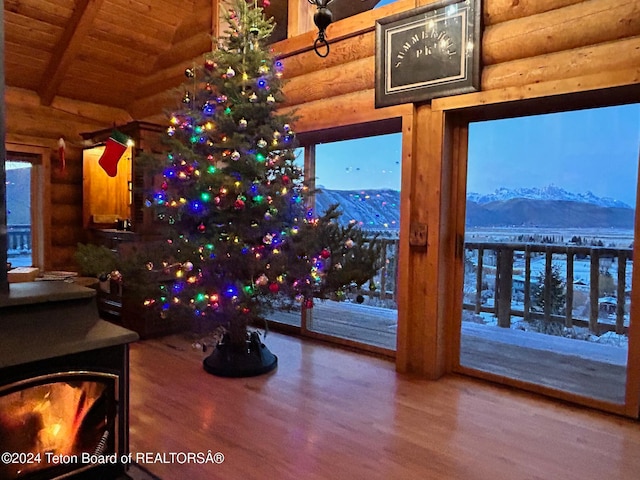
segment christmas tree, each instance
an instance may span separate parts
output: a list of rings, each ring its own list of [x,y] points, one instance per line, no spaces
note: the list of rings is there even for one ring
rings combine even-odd
[[[308,206],[309,192],[295,158],[296,141],[291,118],[277,114],[276,110],[282,99],[282,63],[271,55],[264,45],[274,27],[259,7],[237,0],[226,16],[229,28],[216,49],[205,56],[202,66],[186,69],[187,78],[179,109],[171,115],[167,136],[168,152],[161,158],[163,182],[149,202],[162,226],[171,256],[147,265],[148,269],[165,277],[157,297],[147,299],[146,303],[158,307],[165,316],[193,316],[199,325],[222,325],[227,333],[225,341],[238,351],[247,351],[247,327],[271,306],[296,305],[312,309],[313,299],[334,294],[339,298],[350,285],[361,285],[371,279],[379,267],[380,246],[375,239],[367,239],[354,224],[341,228],[336,221],[338,210],[334,207],[319,218]]]

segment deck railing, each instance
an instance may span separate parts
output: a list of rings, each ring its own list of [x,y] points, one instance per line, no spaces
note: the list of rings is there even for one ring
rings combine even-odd
[[[7,225],[7,247],[9,251],[31,251],[31,225]]]
[[[621,335],[627,332],[628,318],[625,311],[627,291],[630,287],[628,264],[632,264],[632,250],[628,248],[619,248],[572,245],[485,242],[466,242],[465,251],[470,254],[471,262],[465,262],[466,270],[475,270],[475,294],[472,302],[465,302],[462,307],[475,313],[490,312],[496,316],[498,325],[507,328],[511,326],[511,316],[518,316],[528,320],[535,319],[562,322],[565,327],[582,326],[597,334],[613,330]],[[585,260],[589,258],[589,281],[580,282],[588,292],[588,317],[574,315],[574,295],[577,287],[574,272],[576,259]],[[557,267],[564,261],[564,292],[565,298],[563,315],[552,311],[552,289],[557,287],[552,286],[554,255],[562,258],[554,260]],[[607,304],[613,311],[601,312],[600,304],[601,298],[600,279],[615,262],[617,266],[617,282],[613,282],[615,291],[609,295],[615,302]],[[523,262],[523,282],[521,286],[523,295],[522,309],[514,308],[513,301],[514,279],[514,256]],[[542,284],[536,284],[536,278],[532,279],[532,258],[544,256],[544,271],[539,271]],[[483,301],[483,286],[493,282],[493,305]],[[542,286],[542,300],[534,309],[532,290],[534,286]],[[493,265],[489,266],[485,264],[486,257],[491,257]],[[602,268],[606,261],[608,268]]]
[[[373,280],[375,287],[373,290],[369,288],[369,284],[364,285],[354,293],[374,298],[396,302],[397,286],[396,278],[397,272],[398,252],[399,240],[391,238],[378,238],[378,242],[382,245],[380,262],[382,266]]]

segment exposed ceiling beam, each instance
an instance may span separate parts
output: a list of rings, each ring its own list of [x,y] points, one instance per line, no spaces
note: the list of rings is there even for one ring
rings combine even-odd
[[[65,75],[72,61],[78,53],[93,23],[94,19],[104,0],[77,0],[73,13],[64,31],[56,45],[48,65],[42,77],[38,91],[42,105],[50,106]]]

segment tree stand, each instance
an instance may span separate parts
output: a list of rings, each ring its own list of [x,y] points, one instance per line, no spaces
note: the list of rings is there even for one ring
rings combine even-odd
[[[228,334],[225,333],[220,341],[213,350],[212,354],[203,360],[203,368],[209,373],[217,376],[234,378],[255,376],[267,373],[273,370],[277,367],[277,358],[261,341],[258,332],[252,332],[247,335],[246,348],[239,348],[231,343]]]

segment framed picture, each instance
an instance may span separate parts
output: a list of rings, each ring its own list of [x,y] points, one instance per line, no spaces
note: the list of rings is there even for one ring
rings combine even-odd
[[[375,108],[398,104],[425,101],[433,98],[460,94],[480,90],[481,5],[479,0],[439,0],[428,5],[380,19],[376,21],[375,86]]]

